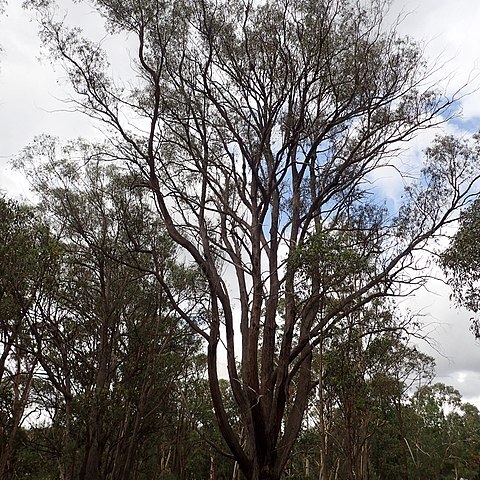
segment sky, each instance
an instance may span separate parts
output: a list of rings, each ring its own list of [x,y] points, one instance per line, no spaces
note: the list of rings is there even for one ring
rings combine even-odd
[[[42,53],[37,35],[37,28],[31,14],[21,9],[21,0],[9,0],[6,11],[0,18],[0,45],[3,50],[0,54],[0,189],[11,196],[29,198],[28,185],[25,179],[10,169],[9,160],[38,135],[45,133],[68,139],[99,136],[96,128],[82,115],[66,111],[62,99],[67,98],[69,93],[60,68],[54,68]],[[402,19],[398,30],[422,43],[426,57],[433,69],[432,80],[439,83],[450,95],[470,81],[465,91],[471,93],[461,100],[462,117],[443,127],[443,132],[464,136],[480,129],[480,18],[480,1],[473,0],[394,0],[390,16],[395,19],[399,14]],[[480,345],[469,331],[469,313],[455,308],[449,300],[450,289],[441,281],[431,281],[428,291],[419,291],[415,297],[403,302],[401,306],[421,313],[430,337],[430,344],[422,342],[419,348],[435,357],[437,365],[437,380],[457,388],[465,399],[480,407]],[[414,139],[406,155],[415,159],[439,131],[427,131]],[[75,9],[72,21],[91,26],[96,21],[89,7]],[[118,54],[126,54],[126,49]]]

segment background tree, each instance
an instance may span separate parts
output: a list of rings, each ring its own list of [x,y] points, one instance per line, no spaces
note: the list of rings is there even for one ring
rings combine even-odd
[[[410,445],[413,464],[414,478],[432,477],[437,478],[461,478],[467,472],[460,466],[461,462],[457,456],[459,444],[464,433],[461,423],[461,418],[458,414],[461,403],[460,394],[454,388],[440,384],[424,385],[417,390],[411,400],[414,422],[411,427],[410,439]],[[461,455],[469,456],[466,449]]]
[[[124,33],[136,44],[135,81],[117,86],[102,47],[55,20],[48,2],[32,0],[25,2],[39,11],[41,33],[55,60],[62,62],[76,95],[73,101],[81,111],[105,123],[108,138],[101,155],[129,166],[153,196],[159,217],[172,241],[181,248],[186,264],[195,263],[207,284],[207,296],[197,312],[195,302],[171,302],[177,314],[206,340],[209,387],[220,431],[247,479],[280,479],[300,430],[313,385],[311,366],[314,352],[327,332],[377,298],[406,292],[422,283],[421,265],[415,253],[423,249],[464,203],[478,174],[473,157],[434,147],[429,153],[419,183],[409,185],[401,211],[388,214],[378,207],[385,200],[368,189],[373,176],[383,167],[391,164],[406,140],[422,129],[445,120],[453,101],[428,85],[428,73],[417,45],[384,28],[385,3],[295,0],[255,2],[100,0],[94,2],[112,34]],[[219,347],[225,344],[230,385],[244,429],[244,442],[233,428],[227,413],[218,370]],[[350,284],[352,264],[360,267],[364,275]],[[175,299],[167,282],[157,277],[168,298]],[[344,240],[343,233],[351,228],[360,234]]]
[[[47,227],[35,218],[35,209],[1,197],[0,202],[0,386],[0,476],[7,479],[14,472],[9,468],[17,432],[23,421],[26,409],[30,401],[30,393],[35,370],[38,364],[37,359],[26,353],[31,340],[25,321],[28,314],[36,305],[42,290],[46,289],[51,281],[52,267],[55,263],[56,247]]]
[[[325,343],[322,362],[321,379],[316,390],[316,397],[307,416],[319,431],[321,454],[314,452],[310,462],[312,473],[316,478],[315,466],[317,462],[321,478],[348,478],[367,479],[394,466],[398,474],[406,474],[407,468],[403,447],[405,432],[402,426],[402,412],[411,383],[418,379],[428,379],[432,372],[432,360],[410,345],[402,330],[405,320],[399,321],[384,302],[377,302],[364,311],[357,313],[355,320],[347,318]],[[395,453],[388,459],[389,452],[385,445],[380,446],[383,440],[382,432],[387,425],[393,427],[391,433]],[[393,478],[406,478],[398,475],[389,475]],[[314,451],[319,447],[310,447]]]
[[[61,478],[97,478],[126,479],[146,468],[142,463],[152,445],[172,444],[177,426],[171,426],[178,403],[179,389],[194,373],[193,367],[199,346],[197,339],[179,318],[157,279],[167,282],[178,303],[200,289],[201,282],[195,282],[195,273],[175,265],[175,248],[153,216],[149,204],[135,183],[135,178],[116,169],[92,162],[80,167],[71,159],[80,152],[89,156],[90,148],[78,142],[61,147],[50,137],[41,137],[22,157],[22,165],[29,172],[32,184],[40,199],[39,205],[59,239],[62,254],[52,287],[28,313],[27,322],[33,337],[32,354],[41,366],[44,381],[38,383],[37,400],[51,419],[45,440],[58,464]],[[35,160],[28,155],[34,151]]]
[[[476,199],[460,217],[459,227],[448,247],[441,256],[440,263],[448,277],[448,281],[452,288],[452,296],[458,304],[473,312],[475,316],[472,326],[472,330],[476,336],[480,337],[480,330],[477,315],[480,310],[480,252],[477,245],[480,232],[480,202]],[[467,149],[468,145],[456,142],[457,149]],[[472,156],[476,151],[468,150]],[[478,149],[478,143],[473,147]]]

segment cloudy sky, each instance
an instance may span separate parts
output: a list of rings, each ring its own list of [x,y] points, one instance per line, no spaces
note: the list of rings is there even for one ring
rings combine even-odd
[[[3,51],[0,57],[0,189],[11,195],[28,197],[27,182],[9,169],[8,160],[37,135],[47,133],[65,138],[97,136],[98,132],[84,117],[66,111],[61,99],[68,97],[68,87],[62,83],[62,70],[54,69],[46,58],[41,55],[36,26],[30,14],[21,9],[21,0],[9,0],[6,11],[0,19],[0,45]],[[480,0],[394,0],[391,17],[401,14],[403,20],[398,29],[423,43],[426,57],[437,66],[435,78],[450,94],[469,82],[469,95],[462,100],[463,118],[444,127],[445,131],[461,135],[480,129]],[[459,389],[466,400],[474,402],[480,407],[480,347],[469,331],[469,314],[455,309],[449,302],[449,290],[441,281],[430,283],[430,292],[419,292],[415,299],[410,299],[407,306],[423,314],[433,345],[422,344],[422,349],[436,357],[438,380]],[[416,156],[439,131],[427,133],[415,139],[408,155]],[[94,16],[89,8],[76,8],[74,20],[81,24],[94,22]]]

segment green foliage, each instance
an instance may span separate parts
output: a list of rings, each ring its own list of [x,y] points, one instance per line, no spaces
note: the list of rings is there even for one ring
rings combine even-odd
[[[49,288],[34,297],[37,306],[27,305],[24,314],[29,321],[21,325],[28,335],[29,350],[41,365],[30,398],[49,421],[41,428],[31,430],[36,439],[15,453],[24,457],[24,471],[15,463],[15,472],[25,472],[30,468],[28,459],[35,449],[54,465],[54,475],[66,474],[81,478],[110,475],[119,479],[127,471],[134,471],[142,478],[150,478],[158,472],[163,448],[169,459],[162,467],[163,474],[182,478],[188,463],[189,444],[198,444],[199,439],[188,417],[182,394],[189,382],[199,381],[204,368],[196,365],[199,342],[172,308],[171,298],[176,297],[202,308],[196,299],[202,282],[197,272],[177,263],[173,246],[153,213],[148,198],[132,176],[113,167],[90,162],[80,166],[72,158],[78,155],[91,156],[92,150],[81,142],[61,148],[53,138],[42,137],[22,156],[23,167],[29,174],[40,200],[38,210],[58,239],[54,242],[56,256],[49,275]],[[28,260],[26,253],[35,236],[30,231],[22,237],[16,236],[18,252]],[[42,273],[38,265],[32,265],[32,273]]]
[[[218,429],[207,382],[204,377],[205,357],[199,353],[199,342],[173,312],[155,279],[160,265],[163,281],[182,299],[195,301],[202,296],[203,280],[196,271],[176,263],[173,243],[162,235],[162,226],[155,223],[141,193],[133,187],[135,179],[116,170],[95,164],[79,171],[64,161],[59,178],[64,184],[51,188],[53,167],[36,170],[45,223],[38,222],[32,209],[4,201],[3,251],[18,255],[18,263],[6,263],[3,272],[3,310],[13,318],[18,314],[5,292],[14,292],[8,272],[28,279],[20,292],[28,307],[22,319],[23,338],[50,372],[35,380],[29,401],[51,418],[45,425],[19,431],[10,464],[16,476],[43,479],[57,478],[59,470],[80,472],[91,443],[89,433],[94,427],[105,440],[99,464],[105,476],[112,462],[122,462],[130,444],[135,443],[135,458],[131,467],[139,480],[151,479],[161,467],[160,479],[208,478],[213,461],[218,476],[230,477],[234,467],[233,460],[224,456],[228,449]],[[314,397],[286,472],[289,479],[316,478],[320,467],[319,450],[327,435],[329,445],[324,460],[329,471],[344,475],[350,447],[358,450],[348,461],[357,462],[366,444],[371,479],[404,479],[404,452],[408,472],[415,478],[452,479],[455,472],[467,479],[479,474],[476,453],[480,447],[480,415],[474,406],[462,403],[457,391],[442,385],[424,386],[408,401],[405,396],[406,383],[421,372],[425,374],[431,366],[427,357],[405,343],[403,324],[385,301],[379,301],[339,322],[325,333],[321,368],[323,404],[321,412],[313,406],[319,397]],[[362,234],[342,231],[314,234],[291,256],[289,266],[305,279],[320,274],[337,294],[360,275],[368,275],[374,264],[374,229],[365,229]],[[228,382],[220,381],[229,423],[241,438],[244,434],[242,422]],[[12,391],[3,383],[0,398],[3,424],[11,422]],[[102,385],[98,380],[104,348],[111,352],[104,359],[115,364]],[[139,411],[143,417],[138,432],[133,429]],[[319,415],[324,415],[326,431],[319,430]],[[102,331],[106,331],[113,341],[100,342]],[[400,435],[400,414],[405,436]],[[52,230],[60,236],[53,241]]]
[[[304,246],[298,248],[292,254],[289,260],[290,267],[301,272],[304,275],[310,278],[315,274],[319,274],[322,279],[322,284],[326,286],[332,285],[337,282],[343,282],[356,273],[360,271],[365,272],[368,265],[367,259],[357,250],[351,244],[351,240],[348,235],[340,231],[336,234],[333,232],[322,232],[310,235]]]
[[[398,325],[379,299],[413,290],[426,281],[416,257],[463,206],[480,171],[471,147],[449,137],[437,140],[429,151],[419,182],[407,186],[405,202],[395,218],[387,214],[370,183],[379,169],[391,165],[392,156],[417,132],[440,121],[454,103],[431,86],[419,45],[385,28],[386,1],[327,0],[209,1],[100,0],[91,2],[107,25],[107,35],[123,35],[136,44],[131,77],[119,81],[103,45],[84,37],[81,29],[56,19],[55,0],[32,0],[25,2],[38,13],[41,35],[54,60],[61,63],[73,90],[75,107],[104,125],[108,140],[101,146],[78,141],[63,146],[45,135],[24,151],[20,160],[29,168],[44,211],[62,246],[62,259],[50,295],[32,325],[35,354],[62,406],[49,407],[60,438],[76,428],[84,442],[77,442],[83,460],[69,459],[81,478],[120,477],[134,469],[152,477],[159,457],[162,475],[186,477],[186,446],[192,448],[192,429],[216,434],[213,418],[246,477],[281,479],[314,389],[314,354],[320,349],[318,373],[322,454],[327,455],[325,435],[332,433],[335,444],[328,468],[346,478],[364,477],[368,464],[368,440],[389,418],[391,403],[397,408],[399,430],[406,378],[428,360],[406,344],[398,331],[408,324]],[[175,397],[187,381],[199,343],[190,330],[207,340],[209,391],[215,415],[202,399],[202,385],[195,384],[190,395],[199,397],[198,421],[192,421]],[[218,377],[218,352],[223,342],[227,350],[229,388]],[[199,455],[198,464],[207,469],[206,455]],[[105,160],[114,161],[117,168],[105,168]],[[152,453],[157,442],[163,455]]]
[[[464,412],[471,407],[467,404],[462,404],[460,394],[451,387],[438,383],[420,387],[412,397],[410,403],[404,411],[408,428],[407,438],[409,443],[411,460],[413,464],[410,468],[415,472],[419,478],[438,478],[444,480],[458,478],[475,478],[479,468],[475,463],[475,451],[479,448],[478,423],[476,435],[472,436],[466,423],[471,419]]]
[[[29,329],[29,315],[38,307],[40,298],[50,290],[54,272],[58,261],[59,249],[46,224],[37,219],[37,210],[1,197],[0,202],[0,427],[0,477],[9,478],[13,473],[12,467],[15,456],[15,447],[18,443],[19,428],[31,403],[30,393],[32,376],[37,360],[30,354],[32,341]]]
[[[460,217],[459,227],[449,246],[443,253],[441,257],[441,265],[448,277],[451,286],[453,290],[453,296],[458,303],[476,314],[480,311],[480,251],[478,247],[478,240],[480,233],[480,201],[476,200],[469,207]],[[475,321],[472,328],[476,336],[480,336],[480,331],[478,321]]]
[[[37,220],[35,210],[13,201],[0,198],[0,321],[4,322],[15,323],[16,319],[22,318],[33,304],[39,288],[49,280],[49,272],[55,256],[58,251],[58,247],[50,235],[47,227]]]
[[[407,478],[449,480],[464,478],[475,480],[479,478],[478,450],[480,446],[480,416],[477,408],[471,404],[463,403],[459,393],[451,387],[440,384],[419,386],[410,396],[399,396],[399,390],[390,391],[386,385],[379,390],[390,400],[380,403],[370,402],[363,413],[367,413],[370,426],[364,443],[356,436],[363,434],[358,429],[352,439],[358,449],[356,455],[361,456],[362,450],[368,454],[362,460],[367,462],[365,476],[372,480],[403,480]],[[345,405],[339,397],[346,393],[338,393],[338,403],[328,410],[328,431],[323,433],[319,427],[316,409],[312,409],[296,444],[288,470],[287,479],[317,478],[321,465],[320,449],[324,448],[327,438],[327,449],[324,457],[326,478],[336,474],[340,478],[351,478],[347,469],[349,453],[344,439],[347,423]],[[362,420],[362,402],[354,400],[353,417],[357,422]],[[358,395],[364,395],[365,391],[359,391]],[[350,429],[354,426],[350,419]]]

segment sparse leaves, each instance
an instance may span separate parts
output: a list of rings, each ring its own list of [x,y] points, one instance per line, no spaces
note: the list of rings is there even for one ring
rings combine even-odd
[[[472,326],[473,333],[478,337],[480,332],[477,315],[480,310],[480,250],[478,246],[480,231],[480,203],[476,199],[460,217],[458,230],[454,236],[448,248],[442,253],[440,261],[453,291],[453,296],[457,303],[476,314]]]

